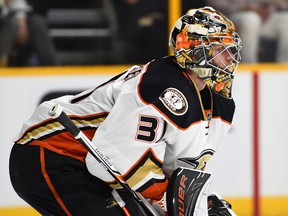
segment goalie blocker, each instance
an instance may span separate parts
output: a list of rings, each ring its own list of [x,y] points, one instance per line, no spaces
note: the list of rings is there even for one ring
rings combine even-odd
[[[208,194],[212,179],[212,174],[207,172],[181,167],[174,171],[170,179],[167,191],[166,198],[168,214],[170,216],[203,216],[208,215],[219,216],[223,215],[228,216],[236,216],[236,214],[232,211],[231,206],[228,202],[224,201],[219,195],[215,193],[210,195]]]

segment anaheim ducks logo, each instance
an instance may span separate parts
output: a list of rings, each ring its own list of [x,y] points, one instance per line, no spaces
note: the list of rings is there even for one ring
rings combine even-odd
[[[177,115],[181,115],[185,114],[188,108],[187,101],[183,94],[178,90],[174,88],[167,88],[161,95],[159,99],[161,100],[161,101],[165,106],[167,108],[174,114]]]

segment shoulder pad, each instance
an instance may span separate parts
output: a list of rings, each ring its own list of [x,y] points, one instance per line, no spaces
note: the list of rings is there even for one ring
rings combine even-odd
[[[194,86],[177,65],[173,57],[168,57],[153,61],[149,64],[145,73],[143,74],[138,87],[138,92],[141,99],[144,103],[152,105],[155,108],[171,122],[177,127],[185,129],[189,127],[193,123],[201,120],[203,116],[198,95]]]

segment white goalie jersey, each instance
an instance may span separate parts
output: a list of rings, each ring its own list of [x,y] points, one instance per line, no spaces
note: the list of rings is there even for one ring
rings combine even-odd
[[[76,125],[82,130],[116,167],[124,177],[131,188],[141,193],[146,198],[156,199],[162,196],[167,187],[168,179],[174,170],[180,166],[187,166],[197,169],[204,169],[207,161],[213,155],[218,144],[222,142],[231,125],[235,107],[233,99],[226,99],[206,88],[199,93],[192,81],[177,65],[172,57],[168,57],[153,61],[143,67],[135,66],[94,89],[87,90],[75,96],[64,96],[41,104],[30,119],[26,122],[16,142],[20,144],[43,146],[55,152],[73,157],[86,163],[88,170],[95,176],[106,182],[113,188],[120,187],[117,183],[103,167],[69,134],[65,130],[59,123],[49,117],[48,112],[55,103],[60,104]]]

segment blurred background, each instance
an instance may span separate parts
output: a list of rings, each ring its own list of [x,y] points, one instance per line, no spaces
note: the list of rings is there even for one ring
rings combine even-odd
[[[287,0],[222,0],[218,1],[210,0],[115,0],[16,0],[0,0],[0,63],[1,67],[32,66],[52,66],[110,64],[124,64],[145,63],[152,59],[167,55],[168,51],[167,43],[169,31],[176,17],[189,9],[209,5],[221,11],[235,22],[243,42],[243,62],[251,63],[264,62],[286,62],[288,58],[288,31],[286,26],[288,19],[287,11],[288,5]],[[169,7],[170,3],[173,8]]]
[[[35,108],[41,101],[65,94],[72,94],[100,84],[134,64],[143,64],[155,58],[169,55],[168,43],[169,33],[175,21],[189,9],[209,5],[222,12],[235,22],[243,42],[242,60],[236,75],[233,92],[236,105],[234,124],[223,146],[220,146],[215,156],[206,168],[215,174],[212,188],[232,203],[232,207],[239,216],[288,216],[288,209],[285,208],[288,203],[288,175],[286,171],[288,146],[286,136],[287,109],[288,103],[286,85],[288,81],[288,0],[141,0],[0,0],[0,110],[2,121],[0,125],[1,149],[0,154],[2,161],[0,165],[0,215],[35,216],[39,215],[19,198],[12,189],[8,173],[9,153],[12,146],[12,138],[17,134],[25,120],[29,118]]]

